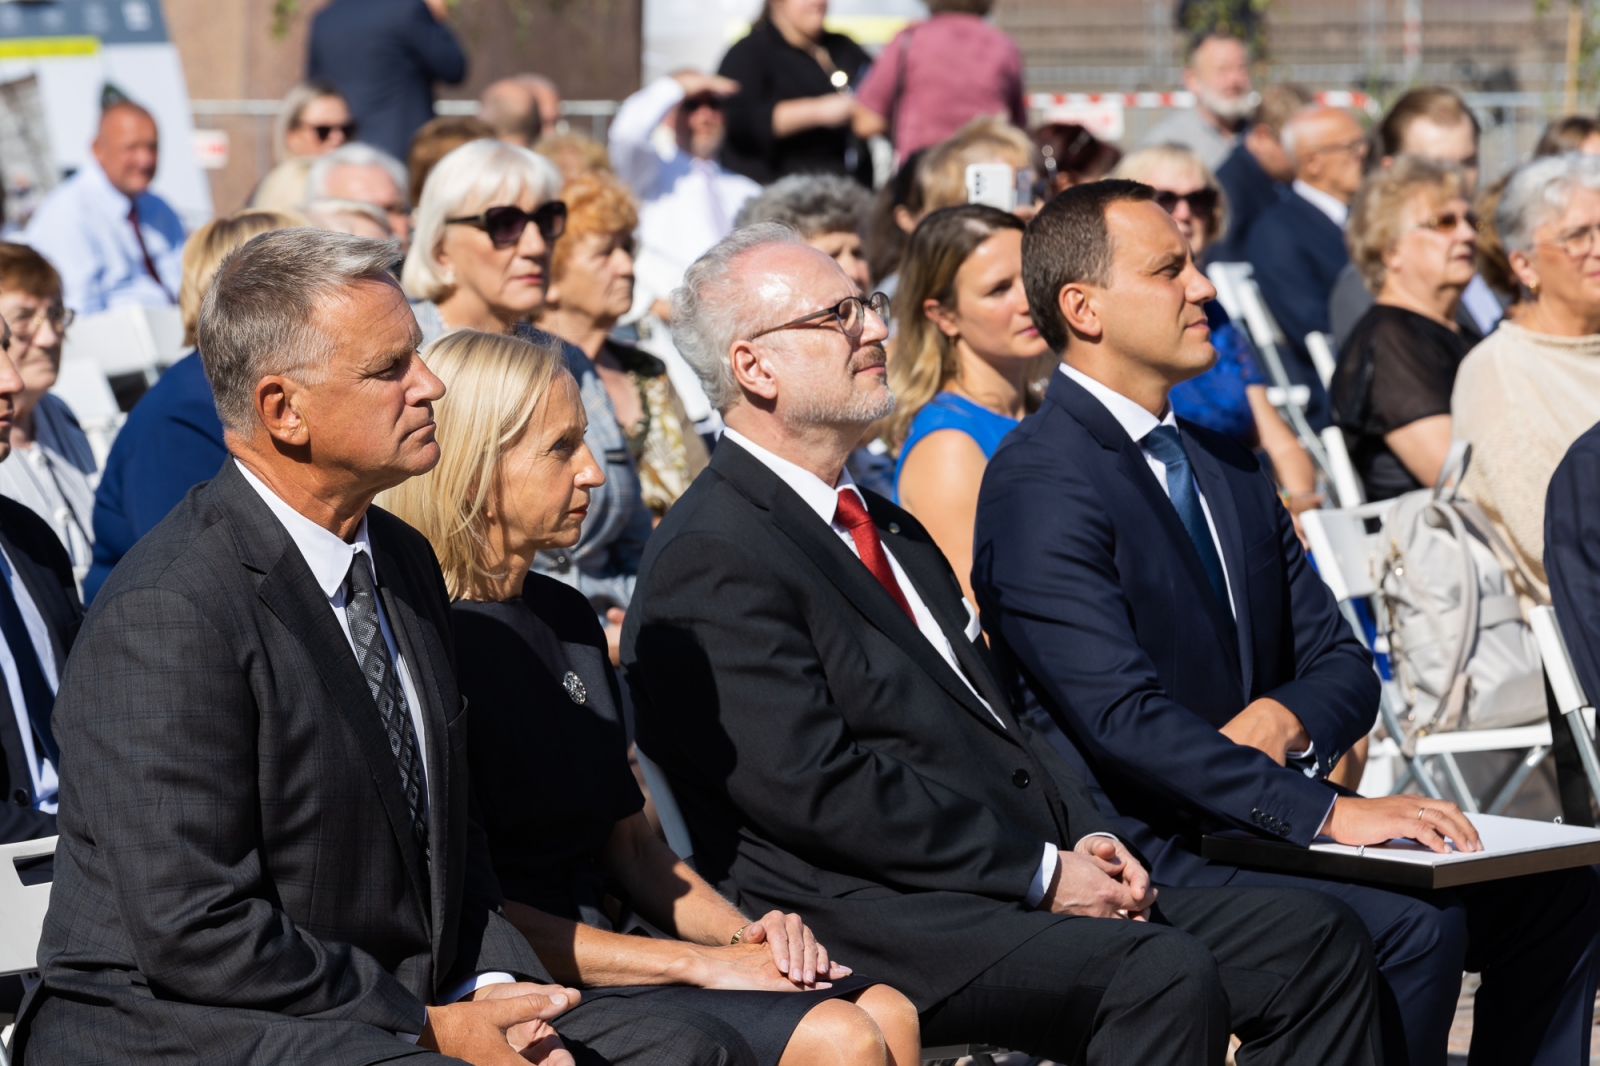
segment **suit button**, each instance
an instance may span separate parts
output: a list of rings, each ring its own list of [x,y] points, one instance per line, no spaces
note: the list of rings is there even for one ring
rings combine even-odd
[[[27,792],[19,788],[13,792],[12,797],[14,804],[20,807],[24,807],[29,806],[29,797]]]
[[[1018,768],[1014,773],[1012,777],[1012,781],[1015,786],[1019,788],[1026,788],[1030,782],[1030,776],[1027,770]]]

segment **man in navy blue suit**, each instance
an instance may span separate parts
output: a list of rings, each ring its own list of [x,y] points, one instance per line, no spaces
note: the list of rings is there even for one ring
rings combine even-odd
[[[1040,211],[1023,238],[1024,277],[1037,328],[1064,357],[1039,409],[1009,435],[986,469],[978,508],[973,579],[984,622],[1009,684],[1037,722],[1054,721],[1061,749],[1083,774],[1120,836],[1146,857],[1154,882],[1172,885],[1296,885],[1333,893],[1362,916],[1378,949],[1388,1061],[1442,1066],[1463,968],[1484,973],[1476,1004],[1473,1063],[1587,1062],[1600,912],[1600,886],[1587,868],[1427,894],[1220,867],[1199,856],[1199,836],[1215,829],[1248,829],[1304,847],[1319,834],[1353,845],[1408,837],[1436,849],[1481,847],[1476,832],[1453,803],[1413,796],[1363,798],[1339,792],[1324,780],[1338,759],[1375,721],[1379,685],[1370,661],[1303,553],[1290,520],[1252,454],[1222,436],[1173,417],[1166,393],[1215,362],[1203,306],[1216,295],[1148,186],[1106,181],[1069,190]]]
[[[466,76],[466,59],[457,39],[445,24],[446,0],[333,0],[313,18],[310,35],[306,78],[331,81],[345,95],[360,131],[360,140],[405,160],[415,131],[433,117],[433,82],[457,84]]]
[[[1247,262],[1248,238],[1256,220],[1266,211],[1290,194],[1289,184],[1294,178],[1293,165],[1282,143],[1282,131],[1291,117],[1311,102],[1311,93],[1303,87],[1292,83],[1277,83],[1263,88],[1259,106],[1245,135],[1216,171],[1216,176],[1226,195],[1229,208],[1229,226],[1224,238],[1207,248],[1207,262]]]
[[[1284,126],[1281,138],[1295,169],[1290,195],[1264,211],[1252,226],[1244,250],[1265,300],[1289,341],[1284,363],[1292,382],[1310,387],[1312,399],[1305,412],[1314,429],[1328,426],[1328,398],[1303,343],[1309,332],[1329,332],[1329,299],[1341,271],[1349,261],[1343,234],[1349,206],[1360,186],[1369,143],[1361,126],[1346,110],[1329,107],[1313,107],[1295,114]]]

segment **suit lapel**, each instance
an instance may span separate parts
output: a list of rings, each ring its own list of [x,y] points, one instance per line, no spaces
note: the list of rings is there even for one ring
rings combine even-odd
[[[861,561],[844,544],[831,527],[773,472],[736,445],[728,441],[717,448],[711,464],[768,514],[778,533],[792,541],[863,616],[923,669],[945,691],[989,728],[1004,733],[1003,729]]]
[[[1115,467],[1143,498],[1154,516],[1179,565],[1187,574],[1198,599],[1217,633],[1219,646],[1234,669],[1239,670],[1239,648],[1220,634],[1229,633],[1232,622],[1214,593],[1198,554],[1171,501],[1152,472],[1140,448],[1099,400],[1063,373],[1053,374],[1046,396],[1062,406],[1090,431],[1104,448],[1116,453]],[[1191,466],[1196,466],[1192,453],[1204,451],[1195,447],[1191,452]],[[1222,538],[1226,544],[1230,539],[1224,532]],[[1236,571],[1231,563],[1228,576]]]
[[[1253,635],[1241,526],[1236,499],[1218,460],[1195,439],[1184,433],[1186,448],[1198,483],[1215,523],[1234,603],[1234,619],[1238,636],[1238,650],[1243,698],[1247,704],[1251,698],[1250,686],[1253,675]]]
[[[44,570],[29,556],[19,549],[6,531],[0,527],[0,543],[44,621],[53,653],[58,681],[65,667],[67,651],[60,634],[62,621],[56,608],[63,595],[60,586],[54,583],[54,575]]]
[[[320,587],[290,537],[233,463],[225,463],[216,480],[223,505],[237,516],[234,528],[244,565],[264,575],[257,595],[300,644],[325,685],[364,758],[402,854],[420,908],[428,897],[422,879],[425,865],[412,834],[410,816],[386,733],[351,646]]]

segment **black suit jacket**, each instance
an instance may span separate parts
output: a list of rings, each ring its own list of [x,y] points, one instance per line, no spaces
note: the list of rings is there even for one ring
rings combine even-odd
[[[959,587],[936,544],[910,515],[870,492],[864,494],[880,535],[948,636],[967,675],[1000,717],[996,720],[835,533],[780,478],[726,438],[706,469],[665,518],[648,546],[623,636],[623,654],[636,705],[638,744],[666,771],[689,826],[700,872],[752,914],[776,907],[801,913],[834,955],[866,975],[893,984],[924,1010],[956,990],[1059,917],[1031,910],[1023,904],[1048,840],[1066,847],[1105,823],[1063,759],[1014,718],[979,645],[967,637]]]
[[[68,555],[49,525],[29,508],[9,498],[0,496],[0,543],[46,624],[58,672],[63,668],[75,640],[83,615]],[[16,716],[6,685],[0,683],[0,784],[0,844],[56,835],[56,817],[32,808],[36,798]]]
[[[60,831],[52,896],[39,953],[43,980],[22,1006],[17,1041],[29,1063],[93,1061],[366,1063],[415,1053],[394,1034],[420,1032],[426,1004],[473,971],[498,970],[548,979],[529,946],[503,917],[480,831],[467,819],[466,716],[454,682],[447,594],[430,547],[417,531],[373,507],[368,526],[382,603],[421,700],[426,733],[431,875],[418,854],[386,733],[347,639],[294,542],[232,462],[213,481],[198,487],[124,558],[97,597],[66,671],[53,719],[63,752]]]
[[[1330,331],[1329,302],[1339,275],[1349,261],[1343,231],[1329,217],[1303,197],[1292,192],[1258,216],[1246,239],[1245,252],[1265,301],[1287,337],[1290,349],[1283,353],[1286,372],[1294,383],[1308,386],[1312,395],[1306,413],[1314,428],[1320,430],[1328,425],[1328,397],[1304,344],[1307,333]]]
[[[1145,852],[1156,880],[1171,884],[1217,884],[1232,874],[1197,857],[1197,834],[1212,827],[1254,829],[1303,845],[1315,836],[1335,796],[1330,786],[1227,739],[1217,730],[1252,701],[1265,696],[1281,701],[1300,718],[1313,740],[1317,775],[1324,775],[1375,720],[1379,685],[1370,660],[1302,551],[1290,519],[1252,455],[1226,437],[1180,420],[1183,442],[1215,523],[1236,609],[1237,640],[1178,516],[1138,447],[1103,404],[1064,374],[1054,374],[1040,409],[1009,434],[985,470],[977,515],[973,580],[987,630],[1019,699],[1035,700],[1063,729],[1118,833]]]
[[[1545,505],[1545,536],[1544,561],[1556,614],[1575,669],[1590,701],[1600,699],[1600,424],[1583,433],[1573,444],[1551,478]]]

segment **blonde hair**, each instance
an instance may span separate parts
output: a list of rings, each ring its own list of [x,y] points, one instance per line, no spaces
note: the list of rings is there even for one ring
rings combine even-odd
[[[1403,234],[1402,219],[1405,208],[1420,194],[1430,194],[1436,203],[1465,194],[1465,179],[1459,168],[1452,164],[1415,155],[1401,155],[1390,166],[1378,168],[1367,178],[1352,204],[1346,234],[1346,243],[1352,261],[1370,292],[1377,294],[1385,283],[1387,271],[1385,256],[1394,249]]]
[[[995,161],[997,157],[1016,168],[1031,167],[1035,148],[1029,136],[999,116],[981,116],[970,121],[949,138],[931,147],[918,167],[916,180],[921,194],[921,206],[924,213],[965,203],[967,198],[965,170],[969,164]]]
[[[445,383],[448,392],[433,406],[442,458],[433,469],[379,495],[378,503],[424,534],[435,550],[450,597],[459,598],[478,592],[507,576],[486,566],[489,524],[484,511],[500,487],[500,467],[504,453],[540,420],[540,411],[554,385],[569,374],[560,352],[519,337],[461,329],[447,333],[427,345],[420,353],[431,371]]]
[[[187,238],[182,259],[182,277],[178,301],[184,330],[184,344],[191,347],[197,343],[197,326],[203,301],[220,264],[227,255],[260,234],[283,229],[309,226],[308,220],[298,212],[272,209],[248,209],[204,223]]]
[[[287,136],[300,122],[305,111],[309,105],[319,99],[332,98],[345,102],[348,110],[348,102],[342,92],[330,81],[315,79],[291,88],[284,98],[274,119],[273,128],[274,155],[278,163],[294,158],[287,145]]]
[[[1209,245],[1228,231],[1229,207],[1225,193],[1214,173],[1194,151],[1184,145],[1165,143],[1142,148],[1124,157],[1106,177],[1113,179],[1124,179],[1149,184],[1149,176],[1165,167],[1185,169],[1204,186],[1217,194],[1218,206],[1205,234],[1205,243]]]
[[[558,197],[562,181],[553,163],[527,149],[496,140],[473,140],[446,154],[427,176],[417,208],[411,248],[401,274],[402,287],[412,299],[438,301],[453,291],[454,285],[446,282],[437,260],[448,218],[466,216],[515,199],[530,191],[540,204]]]

